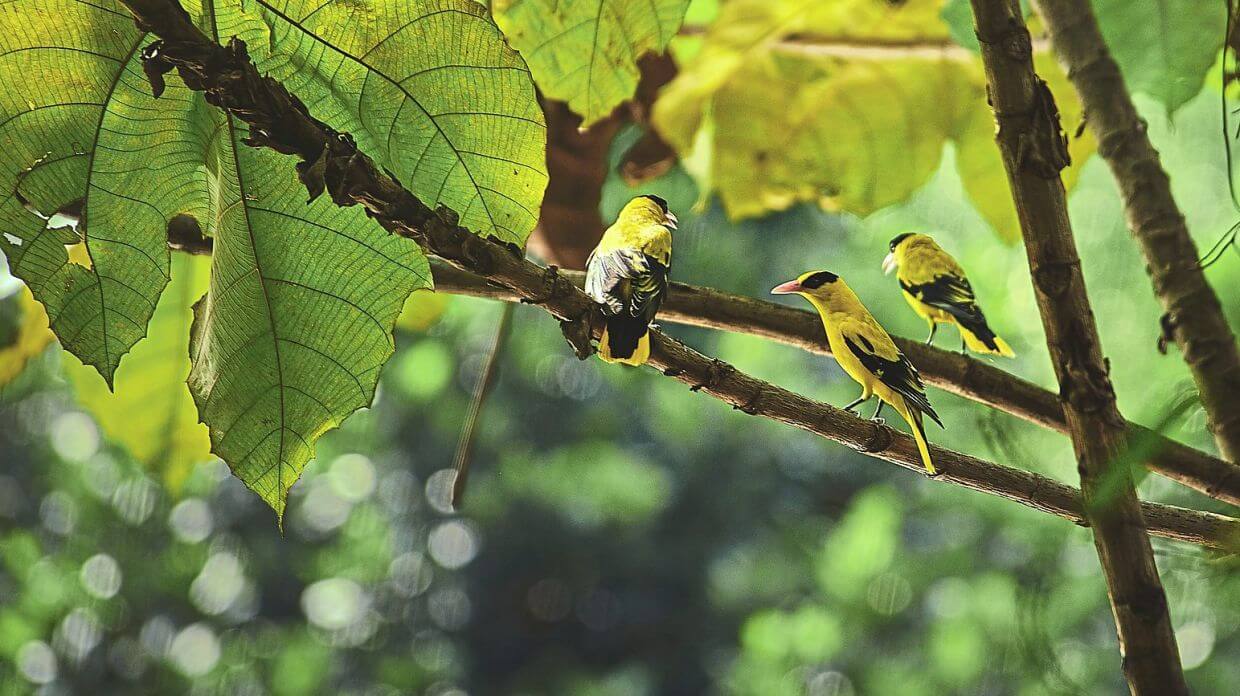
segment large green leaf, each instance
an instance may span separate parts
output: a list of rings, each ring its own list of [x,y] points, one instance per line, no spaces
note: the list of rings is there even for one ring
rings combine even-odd
[[[170,272],[164,227],[177,214],[193,215],[209,235],[216,233],[220,214],[218,173],[210,168],[224,122],[199,96],[175,89],[154,100],[140,66],[140,50],[154,38],[141,33],[117,0],[18,0],[0,5],[0,138],[7,144],[0,156],[0,243],[15,275],[26,281],[46,307],[61,344],[111,381],[122,356],[141,338]],[[432,205],[442,203],[460,212],[463,224],[483,234],[522,244],[533,226],[546,179],[543,151],[545,129],[528,71],[480,6],[465,0],[330,3],[211,0],[183,3],[200,25],[218,38],[238,35],[247,40],[262,70],[286,80],[317,116],[355,135],[361,147]],[[85,226],[49,226],[53,213],[85,199]],[[64,248],[85,238],[87,263],[72,263]]]
[[[633,95],[639,79],[637,60],[646,52],[663,52],[680,27],[690,0],[497,0],[491,5],[495,18],[513,44],[530,64],[539,86],[546,95],[565,102],[583,118],[583,126],[587,126],[611,113],[616,106]]]
[[[344,3],[319,0],[247,0],[240,5],[251,14],[218,12],[221,39],[236,33],[247,40],[261,70],[281,80],[306,102],[316,117],[354,136],[361,150],[371,155],[428,204],[443,204],[455,210],[466,228],[522,245],[535,224],[547,178],[545,162],[545,123],[525,62],[504,43],[503,37],[482,6],[468,0],[352,0]]]
[[[1214,64],[1221,49],[1226,18],[1226,4],[1217,0],[1094,0],[1092,4],[1108,47],[1121,68],[1129,89],[1147,94],[1161,101],[1169,111],[1174,111],[1200,92],[1205,76]]]
[[[431,286],[428,261],[411,241],[388,234],[368,220],[360,207],[337,208],[324,196],[307,206],[305,191],[281,155],[240,146],[244,131],[233,126],[220,166],[223,212],[216,237],[210,291],[196,306],[190,349],[193,368],[188,381],[202,419],[210,428],[213,451],[226,461],[241,480],[283,516],[287,492],[313,454],[316,439],[372,400],[380,369],[394,350],[392,327],[406,299],[414,289]]]
[[[902,200],[926,182],[937,169],[945,145],[952,142],[959,151],[958,168],[975,206],[1004,238],[1015,239],[1019,230],[994,136],[994,120],[985,98],[985,83],[978,57],[956,49],[930,53],[908,50],[909,45],[942,45],[948,37],[937,0],[913,0],[900,4],[861,2],[827,3],[809,10],[797,1],[736,0],[723,6],[701,49],[660,96],[653,115],[657,130],[681,155],[703,191],[717,193],[727,213],[734,219],[757,216],[805,201],[862,215]],[[1079,108],[1070,89],[1060,89],[1062,75],[1053,62],[1039,55],[1039,68],[1053,86],[1069,129],[1079,121]],[[1095,147],[1088,135],[1070,144],[1076,164],[1085,160]],[[1073,184],[1079,168],[1065,171],[1065,184]],[[860,44],[873,50],[853,50]]]
[[[211,259],[204,256],[193,257],[178,253],[171,260],[172,279],[159,301],[149,325],[149,336],[134,348],[115,376],[114,390],[110,390],[94,370],[71,357],[66,358],[63,368],[77,395],[79,403],[91,413],[108,439],[126,448],[135,458],[161,477],[170,488],[178,489],[193,465],[210,457],[210,445],[207,428],[200,423],[186,381],[190,368],[188,345],[193,305],[207,290]]]
[[[383,233],[359,208],[337,209],[326,198],[309,204],[288,158],[240,146],[246,129],[169,75],[166,91],[155,99],[140,65],[140,50],[150,42],[116,0],[21,0],[0,6],[0,74],[10,86],[0,98],[0,132],[12,146],[0,154],[0,184],[17,191],[0,205],[4,248],[15,270],[48,308],[63,345],[111,382],[120,357],[142,337],[170,273],[165,227],[179,215],[190,215],[214,241],[210,290],[195,312],[190,390],[214,451],[282,516],[287,491],[312,455],[316,438],[372,399],[379,370],[392,351],[392,323],[411,290],[430,286],[429,268],[415,244]],[[354,135],[360,147],[432,205],[447,204],[476,232],[521,244],[534,224],[546,178],[543,151],[545,130],[528,71],[480,6],[466,0],[408,0],[338,3],[211,0],[183,3],[201,28],[216,39],[243,37],[261,70],[284,80],[318,117]],[[43,218],[85,197],[83,225],[51,227]]]
[[[61,344],[110,380],[123,354],[142,337],[168,274],[168,254],[163,239],[163,220],[188,208],[179,186],[152,195],[152,175],[172,180],[185,172],[169,165],[183,141],[179,133],[164,131],[174,106],[151,113],[133,107],[133,89],[142,86],[139,52],[144,39],[119,4],[105,0],[98,5],[70,0],[21,0],[0,5],[0,131],[0,155],[0,243],[14,275],[23,279],[46,308]],[[91,268],[70,261],[65,246],[81,241],[77,228],[50,226],[44,219],[84,198],[86,218],[97,221],[87,242]],[[135,132],[143,133],[141,156],[133,151]]]

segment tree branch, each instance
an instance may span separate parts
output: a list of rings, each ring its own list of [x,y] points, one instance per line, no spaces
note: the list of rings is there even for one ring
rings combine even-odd
[[[1016,0],[971,0],[991,99],[998,125],[997,138],[1018,212],[1036,296],[1081,477],[1086,515],[1093,527],[1095,546],[1107,585],[1118,634],[1125,675],[1133,695],[1175,696],[1188,693],[1163,589],[1126,459],[1129,444],[1126,425],[1119,413],[1080,266],[1059,172],[1069,163],[1067,143],[1051,93],[1034,71],[1029,33]]]
[[[892,337],[929,384],[1059,432],[1068,433],[1064,412],[1056,394],[980,360],[901,337]],[[659,320],[758,336],[823,355],[831,355],[819,319],[815,314],[788,306],[681,283],[671,283],[669,296],[660,310]],[[1150,459],[1144,463],[1154,471],[1215,498],[1240,506],[1240,468],[1135,424],[1127,424],[1134,441],[1152,443]],[[437,290],[514,301],[520,298],[502,286],[433,258],[432,263]],[[561,274],[580,288],[585,280],[583,274],[561,270]]]
[[[1137,112],[1118,67],[1110,55],[1089,4],[1075,0],[1037,0],[1055,51],[1081,98],[1101,151],[1119,186],[1130,231],[1142,249],[1155,292],[1166,313],[1164,323],[1179,346],[1195,382],[1211,429],[1223,458],[1235,463],[1240,456],[1240,408],[1236,408],[1240,385],[1240,353],[1217,296],[1204,277],[1198,251],[1170,189],[1170,181],[1147,134],[1146,123]]]
[[[818,354],[832,356],[819,320],[813,313],[784,305],[707,288],[674,282],[658,317],[662,321],[753,335]],[[1057,395],[981,360],[897,336],[894,341],[913,360],[926,382],[939,388],[1061,433],[1069,432]],[[1137,424],[1127,423],[1131,439],[1147,446],[1149,458],[1143,462],[1153,471],[1221,501],[1240,506],[1240,467],[1213,457]],[[516,292],[436,257],[430,258],[437,291],[514,302],[523,300]],[[169,224],[169,247],[202,255],[211,253],[211,238],[203,238],[196,224],[189,228]],[[584,272],[560,269],[559,274],[579,288],[584,285]]]
[[[562,331],[580,355],[590,355],[589,338],[602,330],[599,307],[554,268],[542,268],[522,258],[518,249],[474,235],[456,224],[456,215],[445,209],[431,210],[354,147],[352,138],[317,120],[280,82],[260,75],[237,38],[222,48],[200,32],[175,0],[123,0],[145,28],[166,40],[153,54],[178,71],[189,88],[202,91],[208,101],[250,124],[252,136],[248,144],[299,156],[298,172],[312,192],[321,185],[339,206],[362,205],[370,217],[391,232],[418,241],[425,249],[504,286],[529,303],[538,305],[562,321]],[[920,458],[911,437],[742,374],[723,362],[709,359],[656,331],[652,333],[652,367],[749,413],[787,423],[919,472]],[[935,459],[943,473],[938,479],[995,494],[1082,524],[1086,523],[1078,491],[1048,478],[935,447]],[[1149,503],[1150,530],[1159,535],[1221,549],[1240,549],[1240,521],[1224,516]]]

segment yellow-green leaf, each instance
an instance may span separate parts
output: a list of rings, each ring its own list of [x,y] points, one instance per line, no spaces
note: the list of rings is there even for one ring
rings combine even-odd
[[[170,273],[165,228],[176,215],[192,215],[207,234],[214,235],[221,215],[217,155],[229,149],[223,114],[169,76],[169,89],[156,100],[141,66],[141,51],[155,39],[137,28],[130,13],[119,0],[15,0],[0,4],[0,130],[0,243],[14,275],[26,281],[51,316],[51,326],[64,347],[111,380],[122,357],[141,339]],[[235,35],[245,39],[261,71],[283,80],[323,120],[354,135],[361,148],[431,205],[444,204],[458,212],[465,227],[521,245],[534,225],[546,179],[544,156],[545,126],[528,70],[480,5],[468,0],[394,0],[390,2],[323,3],[318,0],[185,0],[184,7],[204,31],[221,41]],[[65,249],[83,242],[87,263],[74,263]],[[85,215],[62,214],[85,206]]]
[[[207,290],[211,258],[203,256],[194,257],[179,253],[172,256],[172,279],[162,296],[150,321],[148,337],[134,348],[115,376],[114,391],[110,391],[97,373],[72,357],[66,357],[63,368],[76,393],[79,403],[92,414],[109,440],[126,448],[133,457],[162,478],[171,489],[177,490],[194,465],[210,457],[210,444],[207,428],[200,422],[186,382],[190,369],[188,346],[193,303]]]
[[[412,241],[387,235],[358,208],[338,209],[324,198],[309,204],[288,158],[241,145],[246,129],[169,73],[165,92],[156,99],[140,64],[140,51],[152,41],[118,0],[20,0],[0,4],[0,136],[0,194],[17,191],[0,202],[0,243],[14,271],[46,306],[63,345],[111,382],[121,357],[142,337],[170,273],[165,227],[179,215],[190,215],[214,242],[209,293],[197,306],[189,384],[200,418],[209,428],[212,449],[279,513],[319,436],[371,400],[381,365],[392,352],[392,324],[410,291],[431,285],[426,260]],[[406,0],[324,3],[319,0],[187,0],[182,4],[201,29],[218,41],[241,37],[261,71],[283,81],[322,120],[353,135],[360,148],[430,205],[447,205],[471,230],[521,245],[535,223],[545,183],[545,126],[528,70],[481,6],[468,0]],[[45,219],[84,197],[85,223],[67,226]]]
[[[973,53],[947,45],[948,29],[941,19],[938,0],[912,0],[899,4],[859,2],[826,3],[812,8],[793,1],[738,0],[726,4],[700,51],[661,94],[655,106],[654,122],[661,135],[690,163],[701,190],[717,193],[728,215],[734,219],[757,216],[805,201],[861,215],[904,200],[937,170],[945,144],[953,143],[959,152],[958,165],[966,190],[979,210],[1004,239],[1014,239],[1019,232],[997,146],[979,58]],[[1054,89],[1068,130],[1078,123],[1081,109],[1050,55],[1038,55],[1038,68]],[[1095,148],[1087,135],[1072,142],[1074,166],[1064,173],[1065,185],[1072,185],[1081,164]],[[906,49],[921,44],[945,46],[934,55]],[[862,43],[874,50],[849,50]]]
[[[637,59],[647,52],[663,52],[677,32],[690,0],[496,0],[492,5],[495,20],[529,64],[539,86],[546,95],[565,102],[583,118],[583,126],[587,126],[611,113],[615,107],[633,95],[639,79]]]
[[[4,300],[6,308],[13,311],[14,316],[5,317],[6,332],[5,339],[0,345],[0,389],[8,384],[21,373],[30,359],[43,351],[54,337],[48,326],[48,318],[41,304],[36,301],[28,288],[23,287],[16,296]]]

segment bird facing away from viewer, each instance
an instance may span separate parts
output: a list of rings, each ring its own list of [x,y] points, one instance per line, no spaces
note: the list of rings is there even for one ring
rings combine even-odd
[[[643,365],[649,358],[649,328],[667,293],[672,246],[671,230],[676,229],[679,220],[669,210],[665,200],[652,195],[634,197],[621,211],[615,223],[608,228],[587,262],[585,290],[599,304],[606,318],[605,328],[599,342],[598,354],[605,362]]]
[[[905,298],[914,311],[930,324],[930,334],[925,343],[931,343],[939,323],[956,324],[962,337],[962,352],[966,346],[974,352],[1014,357],[1014,353],[1008,344],[990,328],[976,300],[970,283],[957,261],[945,251],[928,235],[917,233],[906,233],[893,238],[890,243],[890,252],[883,261],[882,268],[887,274],[898,268],[897,278]]]
[[[917,371],[842,278],[828,271],[813,271],[773,288],[771,294],[799,294],[808,300],[818,312],[823,322],[831,351],[844,371],[862,386],[862,395],[844,408],[853,413],[855,407],[873,396],[878,396],[880,401],[872,419],[877,420],[884,403],[891,405],[910,426],[926,470],[932,476],[937,474],[928,449],[921,415],[926,414],[942,428],[942,423],[929,402]]]

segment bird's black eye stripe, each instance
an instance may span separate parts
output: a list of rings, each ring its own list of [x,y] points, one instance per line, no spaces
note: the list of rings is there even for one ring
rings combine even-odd
[[[668,205],[666,200],[658,196],[650,194],[644,196],[658,205],[664,214],[667,214],[669,210]]]
[[[807,277],[801,284],[802,287],[812,289],[818,288],[827,283],[832,283],[839,279],[837,275],[828,271],[819,271]]]
[[[911,236],[913,233],[905,233],[897,236],[892,239],[889,244],[890,251],[894,251],[897,246],[905,239]]]

